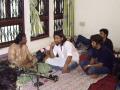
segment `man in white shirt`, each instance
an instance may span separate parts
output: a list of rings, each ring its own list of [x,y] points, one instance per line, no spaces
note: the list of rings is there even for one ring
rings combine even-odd
[[[64,35],[58,32],[56,33],[54,33],[54,42],[51,43],[50,48],[50,58],[47,59],[46,62],[47,63],[53,66],[55,66],[62,67],[63,69],[63,73],[65,73],[69,72],[69,71],[77,66],[77,63],[79,63],[79,55],[76,49],[73,44],[69,41],[68,42]]]

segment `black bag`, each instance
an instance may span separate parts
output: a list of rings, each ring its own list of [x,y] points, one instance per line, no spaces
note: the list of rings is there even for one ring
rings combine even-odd
[[[41,52],[40,50],[36,52],[36,57],[38,60],[38,62],[44,62],[44,59],[46,55],[45,51],[43,52]]]

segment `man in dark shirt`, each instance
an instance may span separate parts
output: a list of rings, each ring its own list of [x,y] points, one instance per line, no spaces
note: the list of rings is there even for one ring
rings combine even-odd
[[[103,45],[107,48],[111,50],[113,53],[113,43],[112,42],[108,37],[109,31],[105,28],[103,28],[99,30],[100,34],[103,39]],[[87,38],[81,35],[78,35],[77,39],[75,43],[76,48],[79,48],[79,44],[81,43],[87,47],[91,47],[90,43],[90,39]]]
[[[104,29],[100,29],[100,31],[99,31],[101,36],[103,39],[103,46],[104,46],[109,49],[109,50],[113,52],[113,45],[112,41],[108,38],[108,35],[109,33],[107,29],[103,28]]]
[[[112,70],[114,57],[113,53],[108,49],[102,45],[103,41],[103,38],[98,34],[94,35],[92,35],[91,38],[91,44],[94,49],[95,49],[93,53],[93,55],[89,63],[89,64],[86,65],[82,68],[86,71],[88,71],[86,72],[94,78],[98,76],[100,74],[106,74],[111,72]]]

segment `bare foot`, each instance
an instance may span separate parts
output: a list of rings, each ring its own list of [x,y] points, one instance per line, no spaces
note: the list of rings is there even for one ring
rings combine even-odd
[[[94,74],[89,76],[92,78],[95,79],[99,77],[99,75]]]
[[[84,72],[82,68],[79,66],[77,68],[78,73],[79,72],[80,74],[80,72]]]

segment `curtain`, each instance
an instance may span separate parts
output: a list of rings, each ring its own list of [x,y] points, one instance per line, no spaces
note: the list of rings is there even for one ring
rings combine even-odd
[[[63,27],[63,31],[67,38],[68,37],[74,36],[74,0],[64,0],[64,16]]]
[[[39,13],[36,9],[37,4],[38,4],[37,0],[30,0],[30,14],[31,28],[31,36],[35,37],[40,34],[43,34],[44,32],[40,21],[39,14]]]

